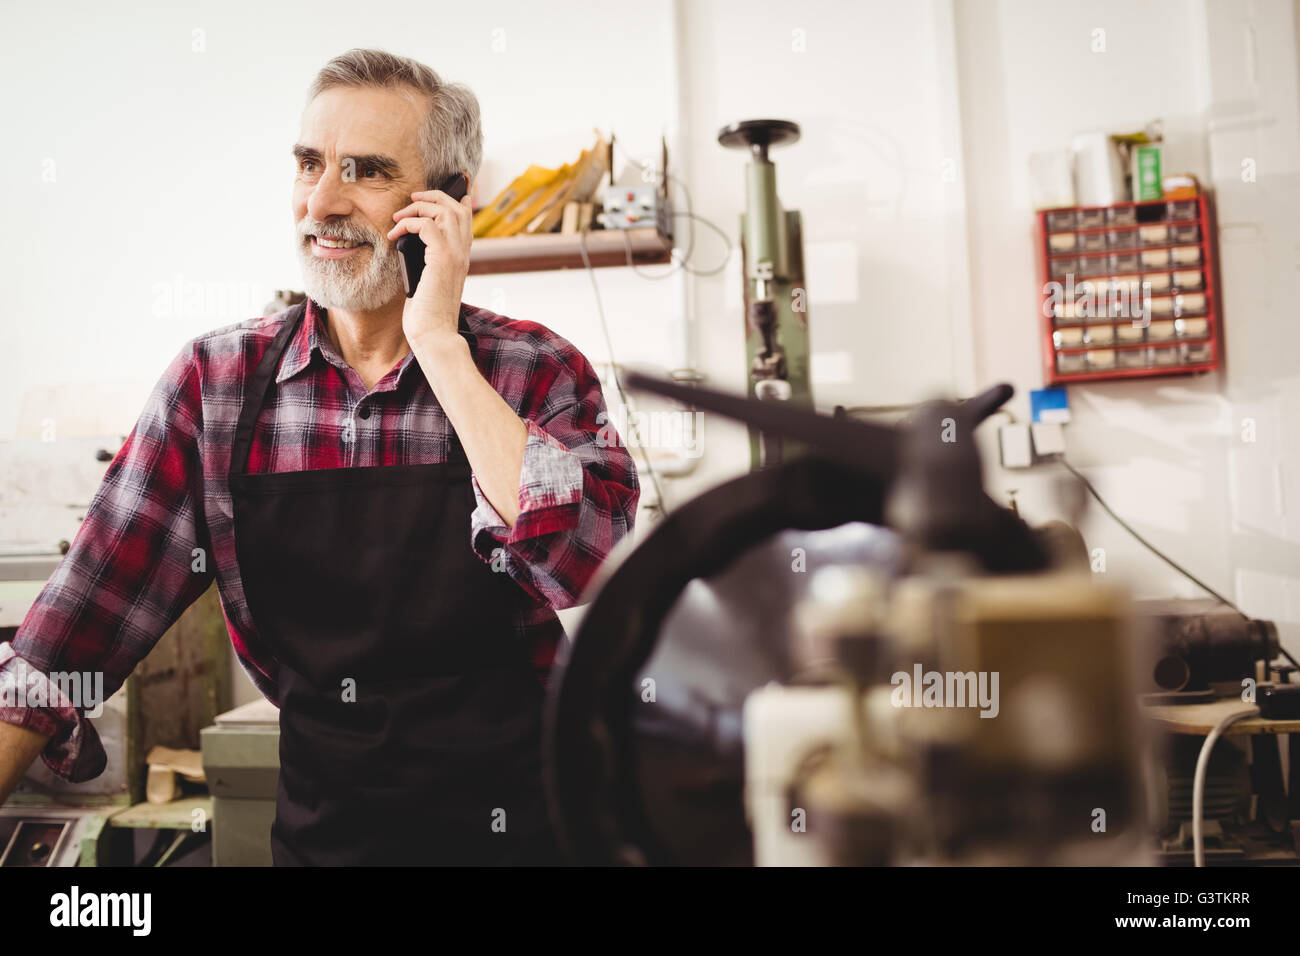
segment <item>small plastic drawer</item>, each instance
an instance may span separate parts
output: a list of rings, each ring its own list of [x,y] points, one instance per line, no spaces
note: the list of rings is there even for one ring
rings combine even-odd
[[[1080,257],[1078,261],[1078,267],[1075,274],[1082,277],[1094,277],[1107,275],[1109,271],[1109,261],[1107,256],[1093,256],[1091,257]]]
[[[1198,224],[1194,223],[1174,225],[1169,227],[1170,242],[1174,244],[1185,243],[1195,243],[1200,241],[1200,229]]]
[[[1113,345],[1115,340],[1115,330],[1111,324],[1087,326],[1084,330],[1084,339],[1087,345]]]
[[[1174,298],[1170,296],[1152,297],[1149,304],[1150,314],[1153,316],[1168,316],[1174,314],[1175,308]]]
[[[1169,244],[1169,226],[1164,224],[1143,225],[1138,229],[1139,239],[1142,246],[1161,246]]]
[[[1055,348],[1076,348],[1084,345],[1084,332],[1082,327],[1076,326],[1066,328],[1056,329],[1053,333],[1053,343]]]
[[[1062,374],[1070,374],[1086,372],[1088,368],[1085,353],[1056,353],[1056,364],[1058,372]]]
[[[1202,293],[1187,293],[1174,296],[1174,311],[1177,316],[1199,316],[1205,314],[1207,303],[1206,296]]]
[[[1196,220],[1198,213],[1196,200],[1181,200],[1167,202],[1167,218],[1171,221]]]
[[[1050,259],[1048,267],[1051,278],[1063,278],[1070,274],[1077,274],[1078,268],[1078,261],[1077,257],[1068,256]]]
[[[1149,367],[1151,362],[1149,349],[1143,348],[1127,349],[1117,350],[1117,364],[1119,368],[1130,369]]]
[[[1071,232],[1052,233],[1048,237],[1048,248],[1050,254],[1066,253],[1075,251],[1077,247],[1077,237],[1075,233]]]
[[[1175,323],[1171,320],[1164,320],[1160,321],[1152,321],[1147,329],[1147,340],[1151,342],[1157,342],[1171,340],[1175,338]]]
[[[1110,257],[1110,270],[1112,274],[1118,274],[1133,273],[1139,271],[1139,255],[1135,252],[1113,253]]]
[[[1172,281],[1174,286],[1181,290],[1197,290],[1203,288],[1204,284],[1203,273],[1198,269],[1192,270],[1179,270],[1172,273]]]
[[[1201,250],[1198,245],[1177,246],[1169,251],[1172,264],[1176,267],[1187,266],[1201,266],[1202,258]]]
[[[1175,321],[1175,327],[1176,333],[1180,338],[1199,339],[1207,337],[1209,333],[1209,327],[1208,320],[1204,318],[1180,318]]]
[[[1147,273],[1142,276],[1142,282],[1147,290],[1152,294],[1159,294],[1170,291],[1171,285],[1171,281],[1170,274],[1166,272],[1157,272],[1153,273]]]
[[[1212,360],[1212,345],[1208,342],[1183,345],[1183,361],[1187,364],[1206,364]]]
[[[1077,234],[1078,244],[1078,248],[1080,252],[1098,252],[1105,251],[1107,247],[1107,240],[1106,233],[1081,233]]]
[[[1137,221],[1135,209],[1133,206],[1114,206],[1106,208],[1106,224],[1114,226],[1135,225]]]
[[[1116,363],[1116,354],[1114,349],[1099,349],[1086,352],[1088,366],[1090,370],[1101,371],[1113,369]]]
[[[1115,326],[1116,339],[1119,344],[1132,344],[1142,342],[1146,339],[1145,333],[1146,329],[1143,325],[1130,323],[1123,323]]]
[[[1141,256],[1141,261],[1144,268],[1149,269],[1157,269],[1168,268],[1170,261],[1170,249],[1151,249],[1142,251]]]
[[[1180,349],[1176,346],[1167,347],[1153,348],[1151,352],[1152,365],[1157,366],[1173,366],[1181,363]]]
[[[1082,323],[1085,319],[1079,315],[1076,303],[1072,302],[1058,302],[1052,304],[1050,309],[1055,326],[1076,325]]]
[[[1099,228],[1105,225],[1105,209],[1101,208],[1076,209],[1075,224],[1078,229],[1090,229]]]
[[[1071,231],[1075,228],[1075,213],[1073,209],[1048,211],[1045,217],[1047,230],[1050,232]]]

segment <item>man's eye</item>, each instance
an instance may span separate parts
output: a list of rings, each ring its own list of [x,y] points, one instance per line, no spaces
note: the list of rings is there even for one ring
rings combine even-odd
[[[369,178],[372,174],[376,177],[380,177],[384,175],[382,171],[377,167],[363,166],[362,171],[362,175]]]

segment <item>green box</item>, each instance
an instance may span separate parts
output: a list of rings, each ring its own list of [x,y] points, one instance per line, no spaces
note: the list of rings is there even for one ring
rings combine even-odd
[[[1133,145],[1132,153],[1132,188],[1134,201],[1157,200],[1163,198],[1161,147],[1159,143]]]

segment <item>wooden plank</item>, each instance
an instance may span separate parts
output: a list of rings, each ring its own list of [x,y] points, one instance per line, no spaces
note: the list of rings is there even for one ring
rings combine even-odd
[[[213,798],[209,795],[203,795],[182,797],[164,804],[140,803],[113,814],[108,821],[110,827],[125,828],[167,829],[190,830],[195,819],[194,810],[203,810],[205,824],[211,825],[213,818]]]
[[[233,653],[215,582],[181,616],[133,671],[128,683],[132,695],[130,777],[132,802],[139,802],[145,798],[146,756],[156,746],[199,751],[201,729],[211,725],[216,716],[229,708],[232,691],[230,659]]]

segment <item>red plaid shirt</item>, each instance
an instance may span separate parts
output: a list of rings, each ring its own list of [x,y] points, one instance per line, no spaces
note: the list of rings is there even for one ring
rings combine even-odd
[[[53,735],[41,756],[55,773],[73,782],[93,778],[105,769],[106,755],[93,727],[44,674],[104,671],[104,696],[114,693],[172,623],[216,580],[234,651],[253,683],[271,702],[277,702],[277,663],[249,615],[235,556],[231,499],[227,481],[233,436],[249,378],[286,317],[282,313],[217,330],[188,342],[157,384],[138,422],[110,466],[73,543],[9,644],[0,644],[0,684],[27,688],[26,704],[49,700],[48,706],[0,706],[0,720]],[[477,554],[489,563],[498,549],[511,576],[530,597],[516,626],[544,683],[564,630],[553,609],[573,606],[599,564],[633,525],[640,490],[633,461],[621,442],[611,440],[602,391],[592,367],[573,345],[542,326],[462,304],[460,321],[481,374],[528,425],[516,524],[509,529],[472,480],[477,506],[465,535]],[[247,467],[250,472],[282,472],[328,468],[437,463],[446,459],[451,426],[411,352],[370,390],[332,347],[319,307],[309,301],[305,317],[285,350],[274,388],[258,418]]]

